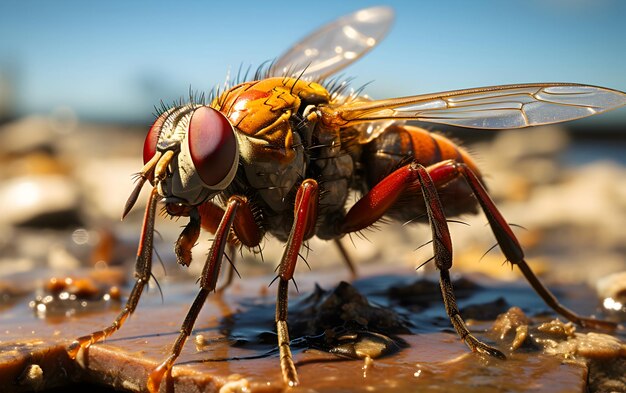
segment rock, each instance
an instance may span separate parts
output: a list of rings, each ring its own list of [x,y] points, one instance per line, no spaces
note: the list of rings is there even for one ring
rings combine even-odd
[[[5,207],[0,218],[4,224],[43,227],[67,228],[80,224],[81,220],[79,216],[78,206],[79,202],[79,191],[71,180],[64,176],[52,175],[50,176],[40,176],[20,177],[8,180],[0,184],[0,205]]]
[[[502,341],[511,331],[523,326],[528,326],[530,322],[529,318],[527,317],[519,307],[511,307],[507,312],[499,315],[496,319],[492,327],[493,331],[497,332]]]

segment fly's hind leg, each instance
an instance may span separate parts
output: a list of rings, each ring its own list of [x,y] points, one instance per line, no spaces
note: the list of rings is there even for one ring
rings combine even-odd
[[[583,327],[612,330],[618,327],[616,323],[581,316],[560,304],[554,295],[542,284],[526,262],[522,248],[509,226],[489,196],[486,190],[474,172],[465,164],[452,161],[444,161],[430,171],[430,175],[435,179],[448,179],[462,177],[467,181],[486,216],[499,246],[507,260],[519,268],[527,280],[548,306],[569,320]]]
[[[152,259],[155,216],[158,197],[157,188],[153,189],[146,207],[139,246],[138,249],[135,270],[136,281],[126,303],[125,307],[116,318],[112,324],[103,329],[78,338],[68,348],[68,352],[71,358],[76,358],[79,350],[104,339],[119,330],[128,317],[134,312],[141,296],[144,287],[150,280]]]
[[[445,308],[453,326],[460,337],[472,351],[489,355],[501,359],[506,358],[500,351],[482,342],[470,333],[459,312],[449,274],[453,259],[452,244],[444,211],[437,191],[436,184],[446,184],[435,182],[429,173],[433,167],[426,168],[418,163],[413,162],[398,169],[381,180],[348,211],[340,228],[343,233],[348,233],[361,230],[373,224],[392,208],[400,196],[412,190],[417,184],[421,188],[433,237],[433,247],[435,263],[440,272],[440,286]]]

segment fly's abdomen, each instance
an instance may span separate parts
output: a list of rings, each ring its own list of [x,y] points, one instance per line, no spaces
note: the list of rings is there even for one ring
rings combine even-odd
[[[364,146],[362,158],[365,191],[369,190],[386,176],[403,165],[415,161],[426,167],[447,160],[451,160],[468,165],[474,172],[480,176],[480,172],[475,163],[468,153],[449,139],[445,137],[414,126],[392,125],[376,138]],[[476,213],[476,203],[472,196],[472,192],[463,179],[456,179],[446,184],[438,185],[439,194],[447,214],[452,216],[464,213]],[[390,211],[389,216],[402,220],[412,220],[424,213],[424,205],[420,197],[416,198],[415,192],[421,197],[421,192],[413,187],[407,194],[399,200],[396,207]]]

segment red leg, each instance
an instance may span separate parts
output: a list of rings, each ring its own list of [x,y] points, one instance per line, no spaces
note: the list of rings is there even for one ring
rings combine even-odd
[[[191,260],[191,249],[197,241],[199,233],[200,226],[210,233],[215,234],[224,214],[224,209],[210,201],[207,201],[199,206],[197,209],[190,212],[190,221],[176,243],[176,253],[179,263],[182,261],[189,261],[184,263],[187,267]],[[261,241],[264,233],[256,222],[252,209],[246,198],[238,197],[244,202],[238,207],[233,224],[233,231],[228,235],[229,251],[231,263],[235,260],[236,246],[240,243],[248,247],[256,247]],[[221,293],[228,288],[234,279],[235,267],[230,265],[226,281],[216,292]]]
[[[191,251],[198,239],[201,227],[211,233],[215,233],[224,214],[224,209],[210,201],[206,201],[196,209],[190,209],[189,214],[190,220],[179,237],[175,245],[175,253],[179,264],[187,266],[191,263],[192,255]],[[229,233],[228,238],[228,242],[234,245],[239,242],[248,247],[254,247],[259,244],[263,236],[263,233],[256,222],[250,205],[245,197],[238,197],[243,201],[234,220],[233,229],[235,236]]]
[[[459,312],[449,275],[449,270],[452,266],[453,256],[452,244],[445,214],[438,195],[437,184],[444,184],[451,179],[440,178],[438,183],[428,173],[438,167],[437,165],[426,168],[416,163],[411,163],[400,168],[385,178],[374,187],[350,209],[342,226],[343,231],[349,232],[361,230],[375,222],[389,210],[398,198],[411,187],[420,184],[433,237],[433,247],[435,263],[440,272],[440,285],[446,311],[454,328],[465,343],[472,351],[490,355],[502,359],[506,358],[500,351],[481,342],[470,333]]]
[[[232,226],[232,232],[227,233],[227,240],[229,247],[229,252],[232,263],[236,255],[236,246],[242,244],[248,247],[255,247],[260,244],[264,233],[256,222],[252,209],[247,199],[242,196],[236,196],[239,202]],[[195,231],[195,227],[201,227],[210,233],[215,234],[225,214],[224,209],[209,200],[190,212],[190,222],[180,236],[176,246],[176,253],[180,261],[179,250],[180,247],[184,253],[191,254],[191,249],[197,240],[198,236]],[[234,274],[234,266],[231,265],[227,278],[227,282],[217,291],[221,292],[227,288],[232,282]],[[179,243],[184,246],[179,247]]]
[[[467,165],[450,161],[442,163],[430,176],[436,177],[447,178],[451,176],[460,176],[464,177],[472,189],[474,194],[486,216],[491,228],[504,255],[511,263],[517,265],[533,288],[551,308],[569,320],[581,326],[602,329],[614,330],[617,326],[615,323],[581,316],[561,305],[556,298],[539,280],[525,261],[522,249],[511,229],[489,196],[486,190],[478,178]]]
[[[300,249],[303,241],[314,233],[315,226],[317,219],[317,208],[319,200],[319,194],[317,182],[311,179],[307,179],[302,182],[297,194],[294,209],[294,221],[278,271],[278,289],[275,320],[277,328],[278,342],[280,354],[280,361],[283,378],[286,385],[292,387],[298,384],[297,372],[292,357],[287,322],[288,300],[288,282],[292,279]]]
[[[237,239],[229,239],[230,242],[239,242],[248,247],[254,247],[261,243],[264,233],[257,223],[251,206],[247,199],[242,196],[238,196],[244,202],[239,208],[233,224],[233,230]],[[211,233],[215,233],[222,217],[225,211],[222,208],[209,201],[199,206],[198,211],[201,217],[202,228]]]
[[[417,176],[415,170],[411,169],[410,165],[405,165],[390,174],[383,179],[366,194],[353,205],[346,215],[340,229],[341,233],[349,233],[365,229],[380,219],[394,204],[403,193],[413,184],[417,181]]]
[[[216,287],[225,247],[228,242],[228,237],[232,227],[240,208],[247,206],[247,201],[243,197],[233,196],[229,198],[226,208],[215,233],[215,237],[201,275],[200,284],[200,290],[186,316],[180,330],[180,334],[174,344],[169,355],[150,375],[148,381],[148,390],[151,392],[158,392],[163,376],[171,369],[180,353],[188,337],[192,333],[193,326],[206,299],[211,291],[215,291]]]

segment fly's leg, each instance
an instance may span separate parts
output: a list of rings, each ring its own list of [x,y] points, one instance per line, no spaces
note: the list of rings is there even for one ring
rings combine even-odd
[[[294,221],[278,271],[278,289],[275,320],[277,329],[278,343],[283,380],[287,386],[293,387],[299,383],[296,369],[292,358],[287,321],[288,305],[288,283],[293,277],[300,249],[304,240],[309,238],[314,234],[317,217],[317,210],[319,199],[319,192],[317,182],[311,179],[307,179],[302,182],[297,193],[294,209]]]
[[[224,214],[224,209],[210,201],[207,201],[195,209],[190,212],[190,221],[181,234],[175,246],[178,263],[189,267],[191,260],[191,250],[197,241],[201,227],[210,233],[215,234]],[[228,253],[231,263],[228,270],[226,281],[221,287],[216,290],[218,293],[222,293],[232,284],[235,272],[234,261],[236,257],[236,251],[237,245],[242,244],[253,247],[259,244],[262,238],[263,234],[256,223],[251,210],[246,202],[244,209],[239,209],[238,213],[235,217],[233,232],[229,233],[228,238]]]
[[[180,354],[185,343],[192,331],[193,326],[206,299],[211,291],[215,291],[226,244],[227,244],[233,223],[239,213],[249,210],[249,206],[245,198],[237,196],[231,196],[227,202],[226,209],[221,217],[220,222],[215,232],[215,237],[201,275],[200,282],[200,289],[181,326],[179,335],[172,348],[169,356],[158,366],[151,373],[148,380],[148,390],[153,393],[158,391],[164,375],[171,369]],[[257,225],[253,222],[248,225]]]
[[[503,359],[507,358],[498,350],[485,344],[480,341],[470,333],[464,321],[460,315],[449,274],[449,270],[452,266],[452,244],[445,214],[437,192],[436,186],[428,172],[423,166],[417,165],[417,171],[422,191],[433,236],[433,248],[435,259],[435,263],[440,272],[440,287],[446,311],[456,331],[462,339],[473,351]]]
[[[358,276],[357,271],[354,263],[348,252],[343,244],[339,238],[335,238],[334,242],[338,250],[342,256],[343,260],[350,272],[353,279],[354,279]]]
[[[261,241],[264,234],[260,227],[256,224],[256,220],[249,204],[246,201],[245,208],[239,209],[233,223],[233,231],[228,238],[228,254],[231,259],[226,281],[221,287],[216,290],[218,293],[222,293],[232,284],[236,270],[234,264],[238,245],[243,245],[249,248],[256,247]],[[218,225],[225,211],[222,208],[209,201],[201,205],[198,209],[201,216],[202,228],[211,233],[215,233]]]
[[[135,310],[144,287],[150,279],[152,259],[155,216],[158,197],[158,193],[155,187],[152,191],[146,208],[137,255],[135,270],[136,281],[126,303],[124,308],[111,325],[103,329],[78,338],[68,348],[68,352],[71,358],[75,358],[81,348],[86,348],[95,343],[104,339],[120,329],[125,321]]]
[[[175,255],[179,264],[187,267],[190,265],[192,258],[192,249],[199,237],[201,225],[201,220],[197,209],[192,209],[189,213],[189,222],[185,227],[177,240],[175,244]]]
[[[414,162],[404,166],[393,172],[377,184],[349,210],[340,229],[345,233],[361,230],[374,223],[390,209],[402,194],[406,192],[416,184],[420,186],[424,199],[433,237],[433,247],[435,263],[440,272],[440,285],[446,311],[457,333],[472,351],[489,355],[501,359],[506,358],[500,351],[480,341],[470,333],[459,312],[449,274],[453,259],[452,244],[446,218],[437,191],[436,184],[442,184],[434,181],[429,174],[433,167],[426,168]]]
[[[580,326],[598,329],[614,330],[618,325],[612,322],[579,316],[579,315],[560,304],[554,295],[542,284],[526,262],[523,251],[519,243],[508,224],[504,219],[478,178],[470,168],[465,164],[452,161],[445,161],[429,172],[433,179],[441,179],[463,177],[470,186],[488,221],[500,248],[508,261],[517,266],[527,280],[548,306],[564,317]]]
[[[244,196],[237,196],[243,201],[242,208],[239,208],[233,223],[233,232],[228,234],[228,243],[231,245],[241,244],[249,248],[253,248],[259,245],[264,235],[264,231],[259,226],[253,212],[249,201]],[[224,209],[208,200],[197,208],[201,218],[201,225],[204,230],[214,234],[224,214]]]

